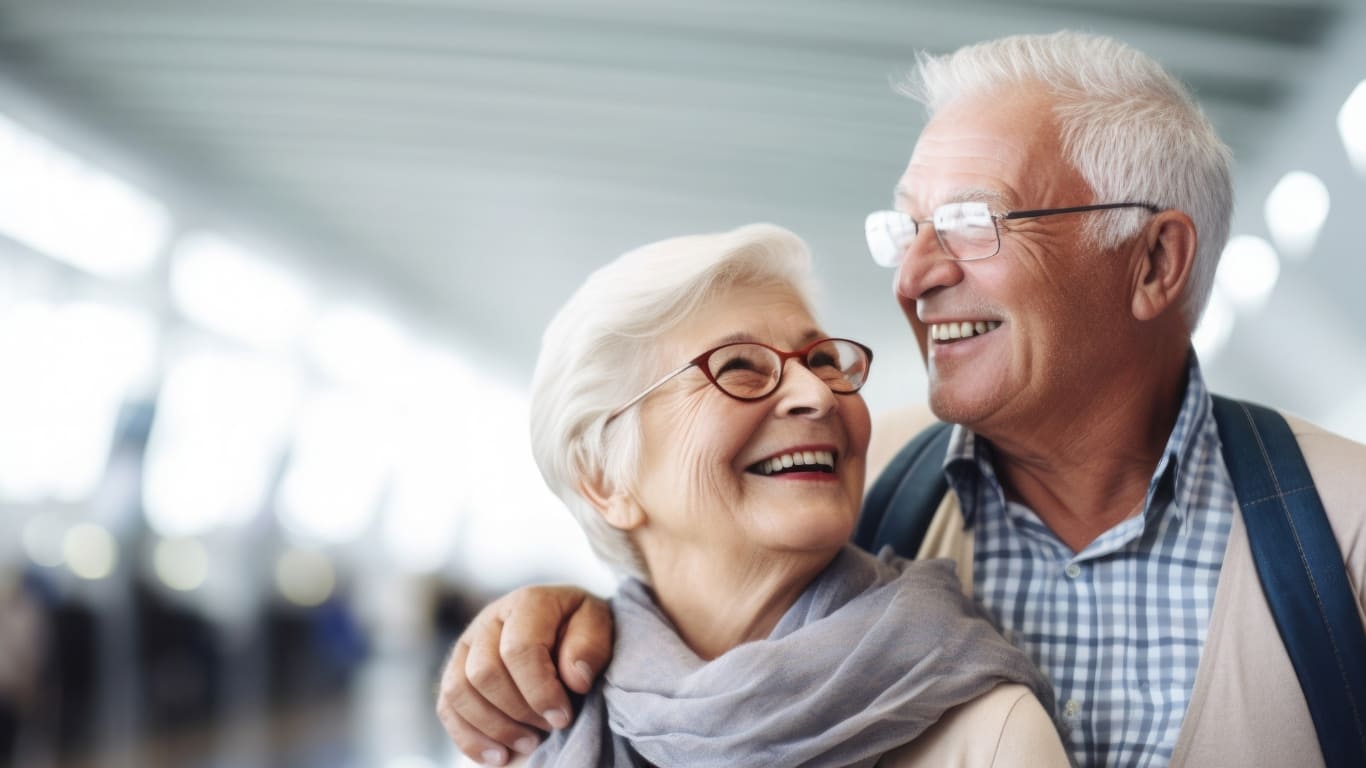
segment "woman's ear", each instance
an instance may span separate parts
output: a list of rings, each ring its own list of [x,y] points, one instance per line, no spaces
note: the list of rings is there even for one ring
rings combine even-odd
[[[1142,236],[1144,249],[1136,266],[1131,309],[1135,318],[1140,321],[1149,321],[1157,318],[1173,307],[1179,307],[1195,261],[1198,237],[1195,227],[1189,216],[1178,210],[1165,210],[1155,214]]]
[[[637,528],[645,523],[646,517],[643,509],[627,489],[615,488],[599,472],[590,478],[581,478],[578,485],[579,492],[599,513],[608,524],[620,530],[627,531]]]

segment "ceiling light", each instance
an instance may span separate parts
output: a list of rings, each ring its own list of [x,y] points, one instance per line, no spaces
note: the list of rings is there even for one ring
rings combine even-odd
[[[1279,274],[1279,262],[1275,249],[1263,238],[1247,235],[1240,235],[1232,238],[1223,251],[1216,275],[1216,284],[1239,310],[1252,311],[1259,309],[1269,297],[1276,284]]]
[[[1282,177],[1268,195],[1264,209],[1267,225],[1278,248],[1289,257],[1302,260],[1309,255],[1329,212],[1330,196],[1327,188],[1317,176],[1304,171],[1293,171]]]
[[[364,305],[354,304],[333,307],[324,312],[314,326],[308,340],[309,352],[324,374],[335,381],[367,386],[405,381],[406,366],[413,355],[413,345],[404,329],[387,314]]]
[[[1347,152],[1358,173],[1366,176],[1366,80],[1362,80],[1353,90],[1344,103],[1338,115],[1337,123],[1339,132]]]
[[[175,248],[171,262],[170,289],[177,306],[193,321],[207,328],[259,347],[274,349],[285,347],[300,337],[311,320],[313,302],[312,293],[303,280],[286,269],[271,263],[233,242],[213,234],[197,233],[181,239]]]
[[[331,392],[317,397],[305,407],[289,455],[289,464],[281,481],[276,504],[280,520],[290,533],[308,543],[342,543],[359,537],[369,524],[379,503],[389,476],[393,441],[388,426],[392,419],[386,408],[369,398],[340,392]]]
[[[94,167],[11,122],[0,117],[0,213],[0,231],[35,250],[89,272],[111,278],[139,274],[153,264],[165,244],[170,228],[170,215],[160,203],[117,178]]]
[[[121,410],[131,391],[151,378],[155,365],[156,329],[147,313],[88,301],[57,304],[40,301],[23,301],[0,311],[0,360],[5,360],[5,374],[0,378],[0,498],[24,502],[58,501],[81,502],[91,497],[103,477]]]
[[[472,413],[466,403],[480,401],[487,393],[487,386],[465,362],[445,350],[427,347],[412,359],[406,378],[405,405],[395,422],[396,440],[395,470],[386,499],[382,523],[383,538],[395,566],[411,572],[432,572],[449,562],[452,548],[461,528],[474,477],[484,477],[484,469],[490,458],[486,435],[506,428],[521,436],[526,432],[515,424],[502,426],[492,422],[487,414]],[[514,401],[521,410],[525,410],[524,398]]]
[[[144,509],[149,523],[158,534],[168,537],[198,536],[218,526],[246,522],[263,507],[293,425],[302,386],[295,370],[250,357],[201,352],[183,357],[171,366],[162,388],[148,444],[144,472]]]

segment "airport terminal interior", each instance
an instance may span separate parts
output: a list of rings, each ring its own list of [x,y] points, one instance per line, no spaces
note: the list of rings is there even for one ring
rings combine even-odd
[[[766,220],[787,226],[811,244],[822,283],[820,317],[830,332],[866,342],[877,354],[866,396],[873,413],[924,409],[927,377],[889,283],[864,246],[863,216],[887,205],[926,114],[896,89],[922,50],[936,54],[1005,34],[1075,29],[1111,35],[1153,55],[1187,84],[1235,155],[1233,231],[1194,344],[1213,390],[1271,404],[1366,442],[1366,259],[1361,258],[1366,189],[1366,8],[1359,0],[660,0],[0,0],[0,764],[42,768],[226,768],[240,766],[443,768],[463,763],[433,714],[436,677],[452,641],[484,602],[523,583],[570,582],[607,596],[615,583],[531,462],[527,396],[543,326],[590,271],[643,242]]]

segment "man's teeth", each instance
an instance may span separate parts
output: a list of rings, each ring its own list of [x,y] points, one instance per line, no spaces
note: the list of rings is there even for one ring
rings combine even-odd
[[[931,339],[935,341],[945,341],[966,338],[986,333],[999,327],[1000,321],[963,321],[961,322],[941,323],[931,324],[929,330]]]
[[[787,453],[760,462],[754,467],[760,474],[771,475],[793,467],[808,468],[818,471],[833,472],[835,464],[834,455],[831,451],[815,450],[817,451],[799,451]]]

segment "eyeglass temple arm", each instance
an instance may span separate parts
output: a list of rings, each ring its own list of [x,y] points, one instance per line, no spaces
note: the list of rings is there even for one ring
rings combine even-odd
[[[695,361],[691,361],[666,374],[629,401],[613,410],[607,417],[604,423],[610,422],[624,412],[674,377],[697,364]]]
[[[1056,215],[1101,210],[1105,210],[1134,207],[1143,208],[1155,214],[1163,210],[1160,206],[1147,203],[1111,203],[1052,209],[1042,209],[1014,211],[1005,214],[1001,217],[1005,219],[1033,218]]]

